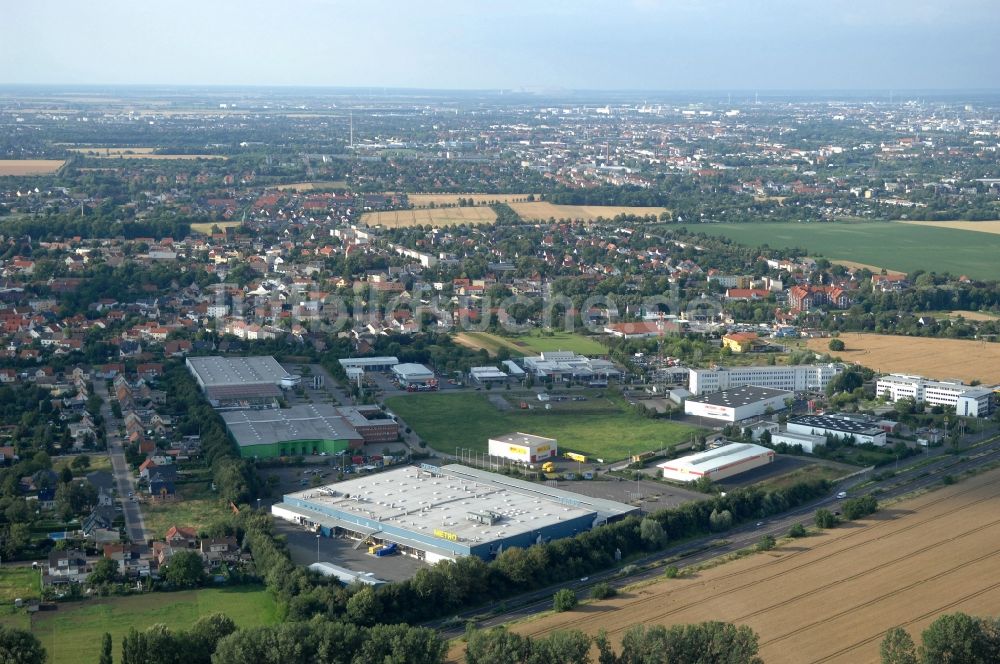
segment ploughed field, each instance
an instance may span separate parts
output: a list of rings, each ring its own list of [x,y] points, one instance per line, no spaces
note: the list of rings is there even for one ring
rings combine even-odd
[[[959,611],[977,615],[995,615],[1000,601],[1000,521],[995,507],[1000,499],[1000,471],[991,471],[961,483],[893,506],[865,520],[780,545],[770,552],[754,555],[685,578],[668,580],[627,592],[621,596],[514,626],[513,631],[537,637],[558,629],[579,629],[594,635],[603,627],[616,644],[632,624],[675,624],[719,620],[748,625],[760,635],[761,656],[767,664],[801,664],[827,662],[842,664],[878,663],[880,642],[886,630],[898,625],[917,635],[941,614]]]

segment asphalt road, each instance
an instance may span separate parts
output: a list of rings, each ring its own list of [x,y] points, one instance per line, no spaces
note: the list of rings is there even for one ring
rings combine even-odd
[[[148,539],[139,503],[129,498],[129,493],[135,493],[135,479],[128,466],[125,456],[123,442],[119,434],[120,420],[114,417],[110,405],[110,400],[105,381],[99,379],[94,381],[94,390],[102,399],[101,413],[107,434],[108,451],[116,484],[117,498],[122,504],[126,527],[126,535],[132,542],[145,543]]]
[[[438,628],[445,639],[457,638],[463,634],[466,620],[475,620],[478,627],[487,628],[507,623],[552,608],[552,593],[562,588],[572,589],[580,599],[588,599],[591,586],[603,581],[614,587],[619,588],[644,580],[662,577],[664,560],[681,568],[698,565],[720,556],[753,546],[766,535],[777,538],[785,536],[794,524],[813,525],[813,513],[822,507],[839,512],[838,492],[845,491],[851,497],[872,493],[883,501],[939,484],[945,475],[956,475],[1000,460],[1000,435],[973,447],[965,447],[959,455],[942,454],[929,459],[921,456],[914,461],[924,464],[916,468],[904,468],[893,476],[879,481],[872,481],[866,476],[853,478],[834,487],[829,495],[796,509],[755,524],[750,524],[722,533],[702,537],[631,562],[638,570],[633,575],[621,576],[618,569],[593,574],[580,580],[559,584],[504,600],[502,605],[514,607],[480,620],[492,607],[484,606],[441,620],[429,622],[427,626]]]

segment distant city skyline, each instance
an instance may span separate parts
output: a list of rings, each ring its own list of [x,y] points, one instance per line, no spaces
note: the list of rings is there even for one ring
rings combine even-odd
[[[64,0],[41,0],[4,7],[6,34],[0,46],[0,58],[5,64],[0,84],[310,86],[446,89],[617,90],[947,90],[1000,88],[1000,3],[990,0],[831,0],[806,4],[792,0],[511,0],[507,2],[294,0],[281,4],[252,0],[175,1],[153,4],[108,0],[95,5]]]

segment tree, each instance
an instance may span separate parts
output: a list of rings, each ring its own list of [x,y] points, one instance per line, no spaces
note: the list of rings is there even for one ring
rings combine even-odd
[[[602,600],[607,598],[612,597],[616,594],[616,590],[606,582],[600,582],[591,589],[591,598],[598,600]]]
[[[805,527],[801,524],[794,524],[789,531],[789,536],[795,538],[800,538],[806,536],[807,533]]]
[[[107,558],[102,558],[94,564],[91,572],[87,578],[88,585],[95,586],[116,583],[119,579],[119,568],[118,564],[115,560]]]
[[[555,611],[560,612],[569,611],[576,607],[578,601],[575,592],[568,588],[564,588],[556,592],[553,597],[553,607]]]
[[[531,644],[527,638],[509,631],[502,627],[498,627],[488,630],[474,630],[468,635],[465,658],[466,664],[519,664],[528,660],[531,648]]]
[[[824,509],[818,509],[815,514],[815,522],[817,527],[825,529],[835,527],[837,523],[837,518],[830,510]]]
[[[918,664],[916,649],[913,640],[907,632],[900,627],[895,627],[887,631],[880,647],[881,659],[882,664]]]
[[[845,500],[842,504],[842,510],[844,517],[849,520],[855,520],[874,513],[878,510],[878,503],[876,498],[869,494]]]
[[[592,642],[592,638],[577,630],[570,630],[566,631],[556,631],[544,638],[536,639],[531,642],[531,653],[527,664],[589,664],[589,653]]]
[[[841,352],[845,350],[846,346],[843,340],[835,338],[829,342],[828,346],[829,350],[836,352]]]
[[[668,628],[661,625],[655,625],[648,628],[640,624],[628,629],[622,639],[622,650],[618,660],[621,664],[643,664],[647,662],[710,662],[714,664],[764,664],[757,654],[759,648],[757,635],[748,627],[718,622],[708,622],[694,625],[675,625]],[[601,645],[598,639],[599,650]]]
[[[148,651],[145,636],[132,627],[123,639],[122,644],[122,655],[120,664],[145,664],[148,656]]]
[[[997,646],[991,634],[992,630],[986,630],[984,620],[961,613],[943,615],[935,620],[922,634],[921,658],[924,664],[992,664],[996,662],[992,655]]]
[[[659,521],[648,517],[641,520],[640,525],[640,536],[650,549],[658,549],[663,547],[667,541],[667,535]]]
[[[765,551],[773,549],[776,544],[776,541],[774,537],[770,535],[764,535],[759,541],[756,546],[758,551]]]
[[[113,657],[112,653],[113,643],[112,638],[110,633],[105,632],[102,638],[101,653],[99,661],[99,664],[113,664]]]
[[[11,628],[0,625],[0,662],[7,664],[44,664],[47,660],[47,653],[36,636],[29,631]]]
[[[727,530],[732,527],[733,519],[732,513],[728,510],[719,511],[716,509],[711,512],[709,516],[710,529],[715,532],[719,532]]]
[[[172,585],[179,588],[190,588],[199,586],[206,580],[201,555],[194,551],[181,551],[174,554],[167,563],[165,575],[166,580]]]

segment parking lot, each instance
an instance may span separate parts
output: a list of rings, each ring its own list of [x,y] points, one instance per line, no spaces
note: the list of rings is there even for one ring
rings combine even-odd
[[[318,561],[331,563],[355,571],[372,573],[379,579],[386,581],[401,581],[412,577],[418,570],[428,565],[411,557],[399,554],[381,557],[368,554],[366,545],[355,549],[356,541],[347,539],[323,537],[318,537],[314,532],[279,519],[275,521],[276,533],[286,536],[289,551],[292,562],[297,565],[308,565]]]
[[[604,475],[601,479],[564,481],[547,481],[545,485],[592,497],[639,505],[643,511],[650,512],[677,506],[686,502],[704,499],[704,494],[657,482],[646,480],[620,480],[616,477]]]

